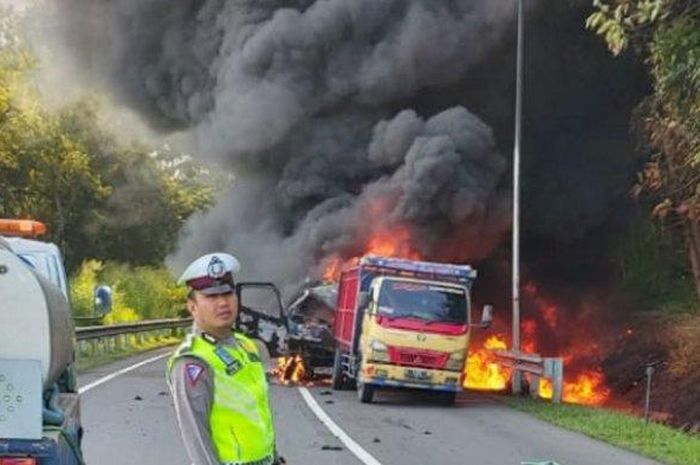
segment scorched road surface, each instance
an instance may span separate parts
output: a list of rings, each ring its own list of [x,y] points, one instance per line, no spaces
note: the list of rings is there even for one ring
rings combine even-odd
[[[461,396],[454,407],[439,406],[423,393],[403,392],[378,392],[375,405],[360,404],[353,391],[336,392],[324,386],[307,388],[312,401],[306,399],[300,389],[274,385],[272,389],[272,401],[278,433],[278,448],[289,464],[386,465],[466,464],[481,465],[519,465],[523,462],[543,462],[551,460],[563,465],[650,465],[658,463],[577,434],[560,429],[504,406],[491,396],[467,393]],[[147,464],[152,465],[189,465],[177,428],[174,411],[165,379],[165,358],[153,358],[168,351],[159,351],[139,356],[81,375],[83,420],[85,431],[83,445],[87,465]],[[97,385],[93,384],[106,376],[145,360],[151,361]],[[341,429],[342,441],[330,431]]]

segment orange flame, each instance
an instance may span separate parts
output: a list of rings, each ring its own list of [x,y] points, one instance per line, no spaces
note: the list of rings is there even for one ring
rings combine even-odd
[[[554,330],[557,326],[557,307],[553,305],[549,305],[547,306],[541,307],[540,311],[541,311],[543,318],[548,326]]]
[[[464,387],[469,389],[495,391],[502,391],[506,389],[511,375],[511,370],[500,365],[492,351],[497,350],[507,350],[507,345],[505,336],[492,336],[484,344],[482,348],[471,351],[465,369]],[[610,391],[605,385],[605,376],[601,371],[589,370],[576,375],[573,380],[564,380],[563,397],[564,402],[591,405],[599,405],[607,401],[610,395]],[[553,387],[551,381],[541,377],[538,394],[542,398],[550,400],[553,396]]]
[[[563,388],[563,398],[565,402],[590,405],[598,405],[604,403],[610,396],[611,392],[606,386],[605,374],[596,369],[591,369],[576,373],[572,375],[568,374],[565,367],[565,376]],[[525,286],[525,290],[535,302],[545,324],[552,329],[556,329],[558,322],[558,307],[539,295],[537,287],[533,282]],[[522,348],[525,353],[537,353],[537,343],[538,323],[532,319],[526,319],[522,324],[523,341]],[[551,381],[543,378],[540,379],[538,395],[542,398],[549,399],[553,398],[553,387]],[[559,355],[563,358],[565,366],[575,361],[581,352],[573,343],[564,353]],[[597,351],[599,348],[598,344],[586,341],[586,350],[592,350]]]
[[[417,260],[421,258],[420,254],[411,247],[411,238],[409,230],[404,228],[397,228],[393,230],[382,230],[375,233],[369,240],[366,247],[365,255],[372,254],[387,257],[393,257]]]
[[[501,336],[492,336],[485,342],[484,347],[490,350],[506,350],[507,346],[505,339],[505,337]]]
[[[421,255],[412,247],[410,231],[406,228],[400,227],[389,229],[381,229],[374,232],[365,245],[362,255],[376,255],[386,257],[402,258],[414,260],[421,260]],[[338,281],[343,268],[357,262],[361,256],[358,256],[344,261],[341,256],[336,254],[326,259],[324,264],[323,279],[326,281]]]
[[[493,390],[500,391],[506,388],[510,375],[510,370],[504,368],[498,363],[492,351],[497,350],[504,350],[507,348],[505,337],[501,336],[492,336],[486,341],[481,349],[474,350],[470,351],[465,369],[463,386],[468,389],[483,390]]]
[[[272,370],[272,373],[280,384],[288,385],[293,383],[296,384],[307,380],[310,373],[306,367],[303,358],[297,354],[298,355],[281,357],[278,360],[278,364],[276,368]]]
[[[536,353],[536,345],[537,323],[535,320],[527,319],[521,322],[521,332],[523,339],[521,344],[521,348],[522,352],[527,353]]]
[[[327,282],[334,281],[338,281],[340,277],[341,272],[344,265],[342,258],[338,256],[332,256],[326,260],[325,268],[323,274],[323,280]]]
[[[610,391],[605,385],[605,377],[602,372],[594,371],[587,371],[577,375],[574,381],[565,381],[563,388],[563,399],[565,402],[589,405],[599,405],[605,402],[610,397]],[[541,398],[550,399],[553,397],[553,387],[551,382],[546,379],[541,379],[538,393]]]

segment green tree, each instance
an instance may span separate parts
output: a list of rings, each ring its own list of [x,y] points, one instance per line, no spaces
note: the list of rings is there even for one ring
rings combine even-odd
[[[155,265],[173,250],[181,226],[193,212],[207,208],[213,200],[217,187],[227,182],[226,178],[195,163],[191,157],[173,151],[168,147],[155,147],[142,143],[123,144],[101,124],[102,105],[99,97],[91,96],[53,112],[45,106],[32,80],[38,64],[31,51],[24,46],[13,16],[0,14],[0,217],[32,218],[47,222],[49,233],[47,239],[57,243],[63,249],[70,271],[89,258]]]
[[[616,55],[630,49],[641,55],[648,63],[654,91],[639,106],[633,121],[650,156],[645,168],[638,174],[638,182],[633,189],[634,196],[644,195],[653,201],[652,215],[668,222],[683,237],[694,279],[696,293],[700,298],[700,3],[695,0],[595,0],[595,11],[587,18],[587,27],[604,38],[611,52]]]
[[[167,146],[154,148],[144,144],[123,145],[111,134],[100,126],[99,110],[100,106],[96,97],[75,103],[61,111],[62,133],[79,141],[91,155],[96,170],[112,191],[98,206],[96,220],[85,224],[82,230],[77,232],[83,239],[84,247],[75,259],[79,262],[88,257],[115,260],[138,265],[156,265],[175,247],[178,232],[191,213],[210,207],[218,187],[227,182],[223,176],[212,174],[209,170],[195,163],[191,157],[173,151]]]
[[[69,255],[72,251],[71,229],[73,225],[90,221],[98,204],[108,196],[110,191],[94,168],[90,156],[80,142],[65,135],[61,129],[60,120],[41,106],[39,95],[30,83],[29,76],[36,64],[30,53],[18,47],[0,48],[0,217],[30,217],[40,219],[51,225],[50,238],[66,249]]]

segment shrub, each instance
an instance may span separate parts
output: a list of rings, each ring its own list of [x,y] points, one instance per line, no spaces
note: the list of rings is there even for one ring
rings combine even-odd
[[[101,284],[110,286],[112,290],[112,312],[103,319],[106,324],[121,322],[167,318],[175,318],[184,305],[186,290],[178,285],[168,271],[163,267],[132,267],[127,264],[112,262],[103,263],[95,260],[86,260],[80,267],[78,271],[71,279],[71,293],[75,315],[88,316],[93,314],[93,290],[96,285]]]
[[[73,310],[74,315],[83,317],[92,315],[94,311],[94,289],[98,281],[97,277],[103,267],[102,261],[94,260],[87,260],[81,264],[77,272],[70,278],[70,293]]]

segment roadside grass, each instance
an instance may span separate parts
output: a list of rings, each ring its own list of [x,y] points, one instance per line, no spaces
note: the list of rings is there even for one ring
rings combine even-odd
[[[568,404],[554,404],[536,399],[510,398],[505,401],[511,407],[561,427],[584,434],[591,437],[663,462],[670,465],[700,465],[700,436],[690,435],[664,425],[653,423],[645,424],[644,420],[626,414],[599,408]]]
[[[131,336],[128,346],[120,349],[112,350],[105,350],[97,351],[92,354],[85,355],[78,353],[77,358],[77,369],[79,374],[105,365],[156,349],[175,345],[182,341],[182,337],[172,336],[145,336],[142,341],[138,341],[134,336]]]

